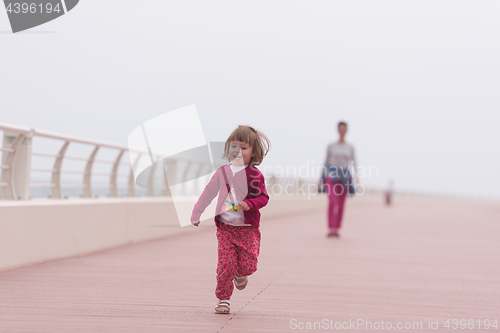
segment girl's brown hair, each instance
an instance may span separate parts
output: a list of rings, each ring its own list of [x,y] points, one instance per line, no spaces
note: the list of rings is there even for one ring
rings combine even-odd
[[[252,152],[255,156],[252,157],[249,163],[253,165],[257,165],[261,164],[264,158],[270,150],[271,144],[269,139],[262,133],[254,129],[253,127],[245,125],[239,125],[230,135],[226,141],[223,158],[229,158],[229,149],[231,141],[239,141],[248,143],[252,148]]]

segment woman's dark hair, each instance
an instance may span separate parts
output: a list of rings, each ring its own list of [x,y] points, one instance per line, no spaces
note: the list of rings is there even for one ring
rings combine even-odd
[[[342,126],[340,125],[345,125],[347,128],[347,123],[343,121],[341,121],[338,123],[338,127]]]

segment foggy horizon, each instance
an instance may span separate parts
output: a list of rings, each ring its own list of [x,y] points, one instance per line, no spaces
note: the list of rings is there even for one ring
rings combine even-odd
[[[272,148],[261,167],[323,165],[328,144],[338,139],[337,123],[342,120],[348,123],[347,141],[354,145],[359,166],[379,169],[378,177],[362,178],[360,182],[368,188],[384,189],[393,178],[395,191],[500,199],[500,157],[494,144],[500,142],[500,121],[498,88],[500,48],[496,42],[500,33],[500,3],[493,1],[474,2],[466,1],[381,1],[255,2],[248,4],[219,1],[209,3],[152,1],[139,11],[135,1],[109,1],[85,0],[77,8],[60,18],[23,33],[8,34],[9,22],[5,12],[0,13],[0,42],[4,51],[0,55],[3,66],[0,87],[2,102],[0,122],[126,145],[129,133],[141,123],[164,113],[192,104],[196,105],[207,141],[224,141],[238,124],[248,124],[264,132],[272,141]],[[41,152],[55,148],[48,144],[37,147]]]

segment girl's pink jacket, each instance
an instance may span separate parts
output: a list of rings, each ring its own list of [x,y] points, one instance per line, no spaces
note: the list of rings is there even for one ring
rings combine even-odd
[[[249,207],[249,211],[244,211],[245,223],[255,226],[260,226],[260,213],[259,209],[267,205],[269,198],[262,173],[254,166],[250,164],[242,170],[234,174],[234,178],[229,163],[219,168],[212,177],[194,207],[190,221],[199,221],[202,214],[218,193],[218,201],[216,211],[215,222],[218,227],[218,215],[222,213],[224,202],[228,194],[228,190],[223,173],[225,173],[228,183],[233,185],[238,202],[245,201]]]

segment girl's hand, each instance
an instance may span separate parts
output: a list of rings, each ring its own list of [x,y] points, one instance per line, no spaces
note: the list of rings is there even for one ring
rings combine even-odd
[[[195,225],[193,226],[198,226],[200,222],[201,221],[191,221],[191,224]]]
[[[239,205],[243,211],[248,211],[249,209],[249,208],[248,204],[244,201],[241,201]]]

